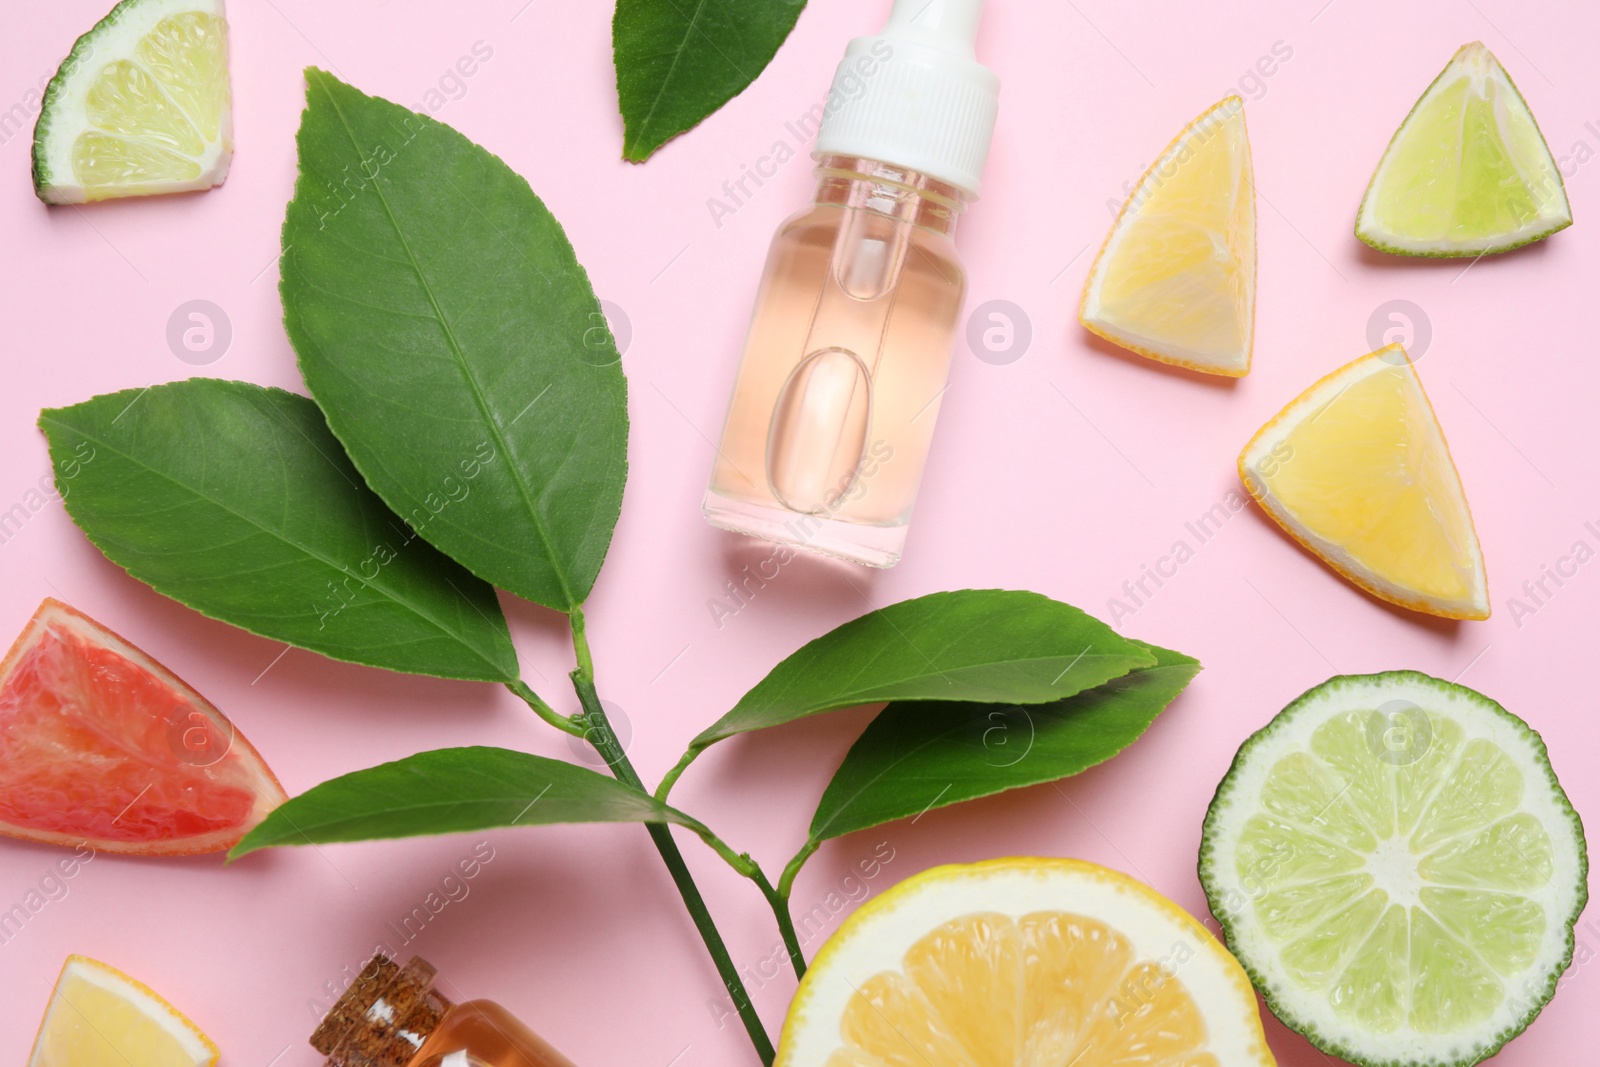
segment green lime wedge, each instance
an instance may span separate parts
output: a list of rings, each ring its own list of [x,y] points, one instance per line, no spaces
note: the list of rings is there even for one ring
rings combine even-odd
[[[1476,42],[1463,46],[1418,101],[1392,139],[1373,176],[1359,210],[1355,233],[1365,243],[1386,252],[1433,257],[1471,256],[1506,251],[1537,241],[1570,225],[1572,218],[1561,175],[1529,108],[1500,63],[1483,44]]]
[[[233,147],[227,52],[227,24],[222,0],[124,0],[79,40],[47,86],[34,132],[33,167],[35,193],[47,203],[79,203],[110,198],[200,190],[221,184],[227,174]]]
[[[1412,671],[1335,677],[1298,698],[1243,744],[1210,806],[1204,825],[1199,871],[1211,907],[1231,947],[1276,1015],[1322,1050],[1364,1067],[1465,1067],[1487,1058],[1528,1025],[1548,1001],[1573,954],[1573,926],[1587,899],[1587,857],[1581,823],[1558,782],[1541,739],[1526,723],[1471,689]]]

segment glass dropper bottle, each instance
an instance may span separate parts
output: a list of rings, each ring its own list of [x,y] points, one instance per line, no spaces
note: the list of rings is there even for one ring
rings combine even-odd
[[[415,956],[403,967],[381,953],[373,958],[322,1020],[309,1041],[327,1060],[327,1067],[574,1067],[570,1062],[499,1005],[482,999],[455,1004],[432,987],[436,970],[424,960]]]
[[[712,525],[877,568],[899,561],[948,375],[966,281],[952,238],[957,217],[978,193],[997,113],[999,79],[976,59],[974,47],[983,0],[897,0],[880,35],[852,40],[835,74],[813,153],[818,183],[813,203],[784,223],[771,244],[703,509]]]

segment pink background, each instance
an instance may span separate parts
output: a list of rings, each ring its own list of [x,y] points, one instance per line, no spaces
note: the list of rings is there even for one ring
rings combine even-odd
[[[766,243],[811,188],[802,156],[718,227],[706,201],[763,155],[822,94],[847,38],[876,29],[889,4],[815,0],[775,62],[750,90],[642,168],[620,162],[607,3],[590,0],[503,0],[466,4],[236,0],[231,11],[237,154],[227,186],[202,196],[47,210],[29,190],[27,133],[0,144],[6,368],[0,399],[0,511],[21,500],[49,469],[37,409],[192,374],[166,344],[167,316],[191,298],[214,300],[232,320],[232,347],[203,373],[301,389],[275,293],[277,233],[291,188],[304,65],[327,66],[363,89],[415,106],[481,40],[494,54],[436,113],[521,171],[564,223],[599,292],[631,321],[632,474],[615,545],[589,607],[602,693],[632,721],[632,759],[653,782],[696,733],[793,647],[874,605],[966,585],[1033,588],[1108,617],[1107,600],[1189,534],[1184,527],[1236,488],[1235,454],[1262,421],[1317,376],[1366,351],[1369,316],[1395,298],[1423,308],[1433,336],[1418,365],[1461,468],[1488,563],[1495,616],[1486,623],[1439,623],[1374,603],[1296,548],[1253,507],[1235,514],[1121,629],[1199,656],[1207,669],[1133,749],[1077,779],[947,810],[826,845],[797,883],[797,911],[824,901],[882,841],[894,857],[866,886],[872,893],[934,864],[1018,853],[1082,856],[1137,875],[1205,917],[1194,867],[1203,809],[1239,742],[1294,696],[1334,673],[1410,667],[1473,684],[1536,725],[1578,810],[1600,826],[1592,675],[1600,563],[1590,562],[1533,613],[1514,620],[1509,599],[1580,540],[1600,548],[1594,417],[1600,374],[1594,352],[1599,167],[1564,160],[1577,226],[1537,247],[1477,263],[1405,261],[1369,253],[1350,232],[1369,173],[1400,118],[1460,44],[1482,38],[1516,78],[1558,157],[1600,151],[1599,15],[1571,3],[1318,1],[1192,5],[1104,0],[992,4],[979,49],[1005,82],[986,190],[957,235],[970,265],[969,305],[1008,299],[1031,319],[1032,346],[1009,366],[982,362],[961,342],[905,563],[881,575],[796,562],[719,629],[708,605],[761,550],[707,527],[698,507]],[[144,979],[193,1016],[237,1067],[313,1065],[311,1003],[424,899],[478,838],[464,836],[274,852],[239,863],[96,858],[0,952],[0,1062],[21,1063],[64,955],[93,954]],[[580,1064],[747,1065],[755,1061],[690,925],[642,831],[618,826],[488,833],[495,859],[408,946],[440,967],[451,995],[500,999]],[[150,591],[104,560],[52,502],[0,547],[0,632],[15,633],[44,595],[59,595],[144,646],[232,715],[293,794],[341,773],[437,746],[497,743],[570,759],[568,744],[504,691],[338,664],[210,621]],[[1174,372],[1090,341],[1074,320],[1081,284],[1117,198],[1184,123],[1226,93],[1243,89],[1259,186],[1259,304],[1255,370],[1237,385]],[[775,872],[803,839],[807,813],[867,714],[853,711],[719,746],[686,777],[674,797]],[[756,891],[688,838],[686,850],[775,1037],[794,982],[766,964],[778,937]],[[106,0],[29,4],[0,39],[0,108],[38,88]],[[1497,1063],[1570,1063],[1590,1055],[1600,972],[1576,965],[1542,1018]],[[558,619],[523,602],[506,603],[529,681],[561,709],[574,710]],[[0,908],[21,900],[64,852],[0,841]],[[1327,1058],[1268,1018],[1271,1044],[1284,1065],[1315,1067]],[[1293,53],[1266,78],[1247,75],[1277,45]],[[1581,956],[1600,946],[1598,923],[1580,926]]]

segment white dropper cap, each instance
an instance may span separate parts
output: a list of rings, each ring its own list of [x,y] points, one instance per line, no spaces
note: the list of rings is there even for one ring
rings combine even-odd
[[[959,188],[976,199],[995,124],[1000,79],[975,59],[974,44],[984,0],[896,0],[881,35],[852,39],[836,72],[813,155],[862,157],[917,171]]]

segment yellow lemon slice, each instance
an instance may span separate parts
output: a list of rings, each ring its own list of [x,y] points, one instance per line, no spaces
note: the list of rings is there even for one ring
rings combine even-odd
[[[1476,42],[1463,46],[1415,105],[1391,141],[1374,174],[1358,214],[1356,233],[1363,242],[1388,252],[1424,256],[1473,256],[1509,250],[1539,240],[1571,224],[1572,217],[1561,174],[1527,105],[1503,67],[1483,44]]]
[[[1132,878],[1090,863],[1065,859],[1018,858],[936,868],[908,880],[857,911],[828,941],[803,979],[785,1020],[776,1067],[1203,1067],[1269,1067],[1275,1063],[1266,1045],[1253,990],[1243,969],[1205,929],[1178,906]]]
[[[1080,320],[1087,329],[1116,344],[1156,360],[1207,373],[1236,377],[1245,375],[1250,367],[1253,339],[1256,264],[1255,201],[1251,157],[1241,98],[1230,95],[1190,123],[1147,171],[1123,207],[1090,272],[1080,310]]]
[[[193,1023],[144,985],[108,965],[83,956],[70,955],[58,978],[27,1067],[210,1067],[217,1062],[219,1050]]]
[[[1315,383],[1262,428],[1239,456],[1239,474],[1248,490],[1287,532],[1345,577],[1378,598],[1415,610],[1450,618],[1485,619],[1490,613],[1483,559],[1467,501],[1442,432],[1419,379],[1402,346],[1393,345],[1357,359]]]
[[[124,0],[79,40],[47,86],[35,130],[33,166],[36,195],[48,203],[79,203],[110,198],[201,190],[223,183],[228,170],[233,146],[227,51],[227,25],[222,0]]]

